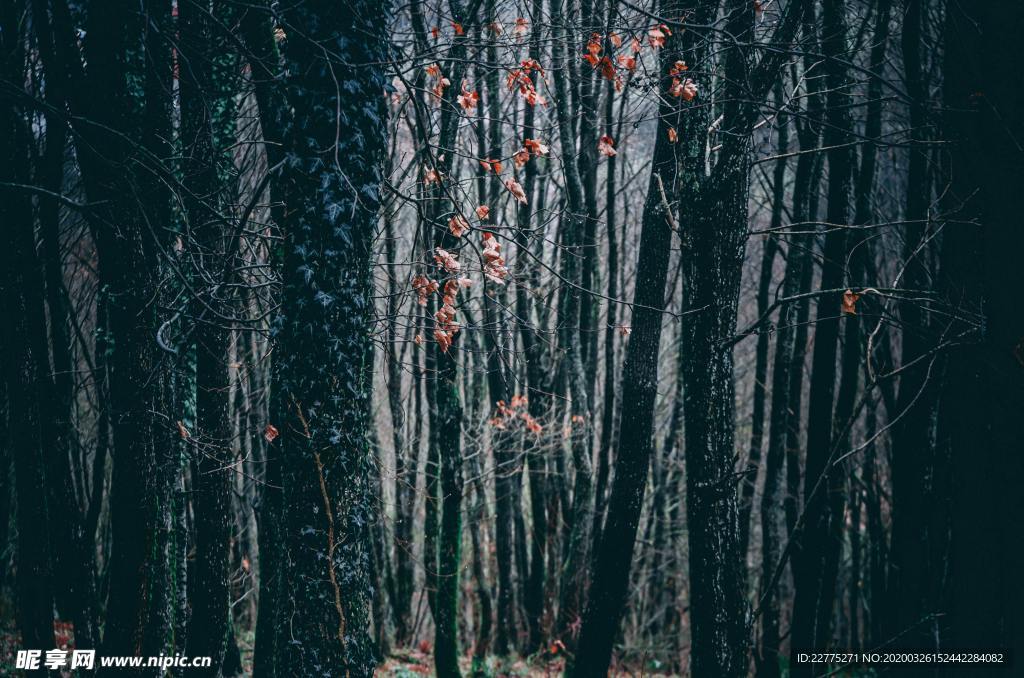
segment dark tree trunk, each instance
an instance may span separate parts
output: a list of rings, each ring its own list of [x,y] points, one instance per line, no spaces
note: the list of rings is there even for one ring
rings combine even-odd
[[[280,633],[284,591],[283,494],[283,465],[280,446],[267,444],[266,453],[258,506],[259,598],[254,643],[253,678],[276,678],[282,642]],[[285,189],[281,161],[284,130],[288,117],[283,90],[278,86],[280,57],[273,36],[273,25],[268,7],[261,6],[249,7],[241,17],[240,26],[243,40],[251,56],[248,58],[264,141],[264,149],[271,178],[268,188],[274,204],[283,204]],[[279,228],[283,226],[284,212],[280,207],[272,210],[273,218]],[[280,395],[272,390],[271,399]],[[275,407],[279,412],[282,406],[275,403]]]
[[[548,544],[548,525],[547,504],[549,491],[546,460],[533,439],[527,436],[524,446],[532,522],[529,577],[525,585],[523,604],[528,630],[528,651],[535,651],[543,644],[543,620],[545,605],[544,587],[546,570],[545,555]],[[549,398],[543,383],[542,345],[531,322],[520,323],[520,335],[526,366],[526,382],[529,413],[536,419],[546,421],[549,410]],[[519,281],[536,275],[536,267],[530,259],[532,216],[537,195],[537,163],[531,162],[525,168],[523,185],[528,201],[518,206],[517,214],[515,275]],[[533,320],[532,305],[527,284],[515,284],[515,304],[517,315],[524,320]],[[525,106],[523,121],[523,138],[535,138],[535,111],[533,106]],[[530,58],[537,60],[541,58],[541,29],[538,24],[531,33],[529,51]],[[532,16],[542,16],[543,0],[531,0]],[[532,70],[529,77],[535,85],[538,76]]]
[[[352,676],[371,676],[377,660],[370,635],[370,525],[373,508],[369,465],[373,463],[369,440],[372,349],[367,331],[372,310],[371,243],[375,231],[383,170],[378,163],[385,153],[386,81],[381,64],[387,60],[388,5],[351,3],[345,9],[324,1],[289,9],[282,18],[293,29],[287,53],[289,75],[284,88],[295,117],[283,138],[290,161],[284,172],[283,297],[272,335],[276,344],[272,389],[276,405],[271,417],[280,434],[268,454],[280,454],[283,467],[285,568],[280,607],[281,633],[287,633],[279,666],[304,674],[324,672],[326,666]],[[348,95],[339,96],[335,76],[343,63]],[[351,132],[338,136],[337,115],[346,121]]]
[[[166,598],[170,584],[168,564],[164,556],[168,533],[170,486],[166,463],[172,449],[173,424],[155,413],[163,412],[167,373],[154,338],[160,325],[154,301],[158,293],[164,221],[169,212],[166,188],[150,173],[132,171],[153,157],[164,157],[170,124],[167,91],[153,85],[166,82],[170,75],[168,43],[148,29],[170,18],[170,4],[147,7],[146,21],[112,6],[90,7],[85,48],[89,76],[72,99],[73,106],[84,101],[87,123],[80,123],[77,151],[87,197],[103,206],[89,213],[96,240],[100,284],[104,291],[111,351],[107,359],[113,470],[110,497],[112,548],[109,564],[109,589],[102,654],[111,655],[160,654],[168,644],[170,616]],[[148,57],[142,73],[129,61],[128,42],[141,40]],[[144,83],[142,97],[128,87],[128,79]],[[131,145],[130,138],[142,140],[140,146]],[[77,55],[64,61],[69,68]]]
[[[575,635],[569,632],[570,625],[578,625],[582,617],[586,598],[585,587],[589,548],[591,543],[593,485],[590,453],[591,421],[583,352],[584,338],[579,334],[584,324],[582,299],[583,271],[580,262],[584,260],[587,200],[583,182],[578,166],[572,161],[577,149],[572,132],[573,113],[570,107],[566,69],[560,68],[554,72],[558,130],[567,195],[567,214],[563,232],[563,275],[571,286],[564,294],[560,310],[565,362],[561,367],[568,383],[571,430],[570,443],[575,474],[567,540],[564,546],[565,559],[560,580],[559,611],[555,631],[572,652],[575,648]],[[565,46],[570,43],[565,28],[562,0],[552,0],[552,21],[555,28],[552,45],[552,61],[558,65],[566,61]],[[575,64],[575,55],[567,58]]]
[[[809,400],[807,454],[803,490],[805,505],[802,519],[794,536],[793,555],[795,594],[791,645],[793,653],[825,647],[830,639],[831,610],[835,599],[835,567],[830,554],[839,552],[830,547],[831,521],[842,521],[845,480],[833,464],[836,455],[833,411],[836,383],[836,364],[840,323],[841,292],[834,291],[843,286],[847,246],[846,224],[851,223],[853,148],[845,145],[849,138],[851,125],[846,91],[849,86],[844,57],[847,52],[845,6],[834,0],[828,0],[823,7],[822,50],[826,57],[825,74],[827,87],[824,140],[828,162],[828,211],[820,290],[818,298]],[[852,410],[857,375],[855,370],[845,384],[847,418]],[[793,661],[794,675],[809,675],[812,665]],[[854,350],[860,339],[856,339],[846,350]]]
[[[689,556],[692,639],[691,662],[694,675],[737,676],[747,674],[749,637],[747,633],[744,562],[740,547],[734,453],[735,413],[732,348],[746,235],[750,138],[755,114],[751,101],[761,101],[768,93],[782,59],[766,54],[751,73],[752,57],[736,44],[727,48],[723,64],[728,82],[723,113],[725,137],[710,176],[703,180],[691,210],[695,213],[684,255],[684,288],[689,291],[686,307],[695,311],[682,322],[686,359],[683,366]],[[754,28],[754,6],[738,1],[727,4],[726,26],[731,35],[748,35]],[[789,5],[771,41],[788,45],[799,27],[807,3],[799,2]]]
[[[771,678],[779,675],[781,595],[776,590],[780,575],[782,548],[790,529],[784,515],[786,490],[784,473],[794,428],[799,431],[799,402],[794,406],[792,395],[799,394],[803,382],[804,342],[800,336],[801,314],[806,307],[802,301],[785,302],[780,311],[772,375],[772,390],[770,416],[770,433],[765,464],[765,482],[761,499],[762,565],[760,598],[761,614],[761,635],[757,669],[758,676]],[[787,263],[783,281],[782,298],[788,299],[805,292],[809,282],[808,272],[811,268],[811,237],[793,236],[787,250]],[[806,222],[812,184],[816,185],[815,158],[812,154],[801,154],[797,161],[791,220],[799,224]],[[806,124],[801,129],[801,149],[817,147],[818,134]],[[816,105],[817,92],[811,88],[808,98],[808,112]]]
[[[948,204],[951,209],[944,244],[942,296],[955,318],[949,330],[963,341],[948,354],[948,382],[943,392],[941,423],[950,452],[953,478],[950,577],[957,584],[950,589],[946,648],[999,647],[1019,658],[1024,650],[1024,638],[1019,611],[1024,603],[1018,580],[1023,547],[1016,534],[1024,517],[1024,501],[1017,485],[1023,471],[1020,441],[1024,439],[1024,369],[1021,358],[1024,323],[1016,293],[1024,283],[1024,271],[1017,260],[1024,242],[1019,224],[1019,188],[1024,180],[1024,160],[1017,142],[1024,130],[1024,89],[1019,70],[1005,68],[1024,25],[1022,7],[982,3],[948,6],[945,69],[946,126],[952,145]]]
[[[659,353],[673,220],[673,213],[663,196],[675,194],[678,165],[674,146],[668,138],[668,128],[679,125],[680,109],[675,102],[662,100],[652,169],[643,216],[638,261],[644,262],[637,275],[633,304],[632,330],[622,374],[622,400],[631,404],[622,410],[615,474],[607,510],[607,518],[593,563],[592,581],[577,651],[573,662],[566,667],[566,676],[588,677],[605,675],[609,667],[629,584],[632,556],[644,494],[652,445],[653,413],[658,387]],[[660,55],[660,72],[666,75],[682,54],[680,37],[672,36]],[[671,16],[679,8],[671,3],[663,9]]]
[[[745,561],[749,549],[751,516],[762,453],[765,423],[765,403],[768,386],[767,381],[770,341],[770,332],[762,330],[758,334],[757,345],[755,351],[755,366],[751,423],[751,438],[744,478],[741,487],[739,528],[740,532],[740,548]],[[759,275],[757,299],[757,314],[760,319],[767,312],[771,290],[775,257],[778,247],[775,232],[781,228],[785,194],[786,158],[781,158],[776,161],[773,175],[770,229],[774,232],[764,239]],[[780,112],[777,120],[778,130],[776,149],[778,155],[785,155],[788,151],[788,121]],[[774,88],[776,105],[781,109],[784,104],[781,78]]]
[[[7,441],[13,458],[17,537],[17,567],[15,583],[15,615],[21,648],[46,651],[54,646],[53,612],[54,596],[50,555],[50,534],[46,500],[47,483],[42,452],[42,423],[38,406],[45,382],[39,377],[47,377],[45,345],[31,342],[27,319],[42,308],[32,309],[26,295],[38,281],[32,279],[31,270],[36,264],[32,205],[28,193],[0,189],[0,221],[4,223],[0,283],[9,314],[0,334],[4,358],[1,362],[7,395],[6,406]],[[0,108],[0,183],[28,184],[29,138],[28,120],[13,106],[5,105]],[[19,27],[23,7],[11,2],[0,6],[0,77],[6,83],[24,83],[25,37]]]
[[[892,602],[889,635],[903,635],[909,645],[930,647],[936,631],[938,602],[929,589],[929,584],[944,565],[932,560],[934,545],[944,537],[930,529],[933,511],[940,508],[932,503],[940,499],[933,494],[939,472],[934,438],[935,374],[936,358],[927,354],[931,344],[929,336],[930,315],[921,299],[911,298],[899,304],[902,370],[897,397],[893,436],[892,498],[893,532],[889,595]],[[932,228],[930,221],[931,187],[928,164],[927,91],[922,65],[924,44],[925,0],[908,0],[905,7],[901,37],[905,84],[909,101],[910,133],[903,254],[905,270],[900,287],[916,292],[930,287],[932,275],[930,263],[931,249],[927,244]]]
[[[195,533],[195,566],[187,587],[191,612],[188,622],[185,653],[192,656],[210,656],[211,667],[187,671],[187,675],[216,676],[224,659],[229,629],[229,560],[232,521],[228,520],[231,511],[232,467],[228,367],[230,332],[225,326],[233,316],[227,277],[233,274],[232,227],[219,215],[224,193],[218,178],[218,152],[214,138],[215,112],[228,105],[214,88],[214,59],[226,45],[212,33],[210,10],[187,4],[179,8],[179,53],[182,63],[180,82],[183,183],[188,192],[185,204],[186,236],[193,249],[193,259],[208,280],[196,302],[194,337],[196,344],[196,426],[192,447],[192,497]]]
[[[93,648],[98,641],[97,598],[95,587],[95,551],[85,529],[83,512],[77,499],[70,461],[74,444],[72,415],[74,388],[69,331],[70,320],[60,241],[61,206],[55,197],[63,192],[66,143],[66,126],[57,111],[65,111],[68,85],[65,75],[57,65],[53,33],[44,2],[33,2],[33,26],[39,41],[40,56],[47,70],[45,98],[51,112],[46,117],[46,141],[41,180],[50,195],[40,196],[38,213],[42,246],[42,272],[33,269],[31,278],[25,281],[29,331],[34,346],[51,346],[52,370],[46,369],[46,380],[40,384],[44,399],[39,403],[41,420],[53,423],[43,428],[44,461],[49,482],[47,486],[49,514],[63,517],[51,523],[54,570],[67,574],[54,580],[58,608],[63,616],[74,622],[76,647]],[[45,279],[47,325],[41,301]]]

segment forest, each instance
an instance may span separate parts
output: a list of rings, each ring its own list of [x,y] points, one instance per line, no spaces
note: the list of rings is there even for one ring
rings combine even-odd
[[[1024,34],[1024,3],[1005,0],[0,0],[0,675],[475,678],[649,676],[706,678],[917,675],[1024,675],[1024,221],[1024,75],[1016,45]]]

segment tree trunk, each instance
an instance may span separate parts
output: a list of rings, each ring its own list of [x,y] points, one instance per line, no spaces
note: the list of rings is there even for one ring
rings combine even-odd
[[[280,454],[283,467],[284,536],[286,559],[280,617],[286,640],[280,666],[305,674],[324,672],[328,666],[352,676],[371,676],[377,660],[370,635],[369,526],[373,509],[369,467],[373,460],[366,429],[371,423],[372,348],[367,330],[372,309],[371,249],[380,201],[381,167],[377,164],[386,151],[384,89],[389,5],[354,3],[344,9],[323,1],[288,9],[282,19],[293,28],[288,47],[288,77],[285,87],[294,118],[283,139],[290,159],[284,175],[283,297],[272,335],[276,345],[272,387],[276,406],[271,418],[279,433],[268,454]],[[340,97],[335,79],[341,64],[345,64],[346,95]],[[338,137],[337,115],[346,121],[351,132]],[[321,149],[334,147],[334,153],[325,156]]]

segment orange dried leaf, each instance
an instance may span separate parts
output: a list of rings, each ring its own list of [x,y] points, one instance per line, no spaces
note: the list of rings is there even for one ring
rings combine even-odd
[[[451,253],[439,247],[435,251],[434,258],[436,263],[444,268],[448,273],[456,273],[461,269],[460,264],[455,256]]]
[[[464,84],[463,86],[462,93],[457,98],[458,103],[463,109],[467,111],[471,110],[477,106],[480,98],[478,91],[468,91]]]
[[[476,208],[475,212],[478,218],[482,220],[486,220],[489,216],[490,208],[485,205],[481,205]]]
[[[470,224],[462,215],[453,216],[449,221],[449,228],[451,232],[456,238],[460,238],[463,234],[470,229]]]
[[[668,127],[667,133],[668,139],[670,143],[676,143],[678,138],[677,132],[674,127]]]
[[[480,160],[481,165],[485,171],[492,171],[496,174],[500,174],[503,168],[502,163],[498,160],[488,159]]]
[[[636,68],[636,58],[633,56],[624,55],[620,55],[616,58],[620,66],[630,71],[634,71]]]
[[[509,179],[504,182],[505,186],[517,201],[522,204],[527,204],[527,197],[523,188],[518,182],[513,179]]]
[[[523,140],[525,148],[533,154],[537,156],[547,156],[549,152],[549,147],[545,144],[535,139],[527,138]]]
[[[849,289],[847,289],[843,294],[842,298],[841,311],[843,314],[856,315],[856,304],[861,295],[856,293]]]

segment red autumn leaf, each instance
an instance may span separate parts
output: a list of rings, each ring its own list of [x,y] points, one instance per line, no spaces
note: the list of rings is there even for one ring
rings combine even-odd
[[[456,238],[460,238],[463,234],[470,229],[470,225],[466,219],[460,215],[452,217],[449,221],[449,228],[451,232]]]
[[[620,325],[618,328],[620,335],[624,337],[631,335],[631,327],[623,325]]]
[[[670,71],[670,75],[676,76],[689,69],[685,61],[681,60],[677,60]]]
[[[516,152],[513,156],[514,163],[517,168],[521,168],[525,166],[529,160],[530,156],[529,152],[524,148]]]
[[[495,21],[488,24],[488,28],[496,35],[501,35],[503,32],[503,25],[499,22]]]
[[[684,81],[682,93],[682,98],[686,101],[692,101],[698,94],[696,83],[691,79],[688,78]]]
[[[630,49],[633,54],[638,54],[642,49],[642,44],[639,39],[635,37],[631,39]]]
[[[500,174],[503,168],[502,163],[499,161],[488,158],[479,161],[485,172],[492,171],[496,174]]]
[[[613,81],[616,77],[616,71],[614,65],[608,56],[603,56],[600,61],[601,74],[606,80]]]
[[[636,68],[636,58],[633,56],[623,55],[619,55],[617,58],[619,65],[626,69],[633,72]]]
[[[527,138],[523,140],[525,148],[533,154],[537,156],[547,156],[549,152],[549,147],[545,144],[535,139]]]
[[[693,100],[697,94],[697,87],[693,80],[688,78],[681,80],[678,78],[673,78],[669,91],[672,96],[680,97],[687,101]]]
[[[438,26],[433,26],[431,29],[431,33],[434,40],[440,39],[439,38],[440,34],[440,30]]]
[[[523,188],[518,182],[513,179],[510,179],[505,181],[504,185],[520,204],[527,204],[527,197]]]
[[[483,270],[485,277],[497,284],[503,284],[508,275],[508,271],[505,265],[505,261],[500,252],[500,245],[494,235],[488,232],[484,232],[482,239],[482,256],[484,257],[485,263]]]
[[[264,437],[268,443],[272,443],[279,435],[279,431],[275,426],[271,424],[267,424],[264,431]]]
[[[461,23],[455,22],[450,22],[457,36],[461,36],[464,35],[464,29]]]
[[[524,422],[528,431],[535,434],[539,434],[542,432],[543,428],[536,419],[526,412],[522,412],[520,416]]]
[[[435,262],[444,268],[448,273],[455,273],[459,271],[461,267],[456,257],[451,253],[441,248],[436,248],[434,256]]]
[[[177,426],[180,437],[184,440],[188,440],[190,436],[189,432],[184,425],[182,421],[177,421]]]
[[[490,208],[485,205],[481,205],[476,208],[475,212],[477,216],[480,220],[485,220],[489,217]]]
[[[416,334],[414,338],[414,343],[418,346],[422,345],[423,341],[422,335],[420,334]]]
[[[417,274],[412,281],[412,287],[418,297],[418,304],[421,306],[426,306],[429,294],[436,292],[438,288],[438,281],[432,280],[421,274]]]
[[[457,98],[458,103],[463,109],[468,111],[476,107],[480,99],[479,94],[476,90],[470,91],[463,84],[462,93]]]
[[[648,30],[648,41],[652,48],[662,48],[665,44],[666,34],[659,26]]]
[[[676,143],[678,137],[676,129],[673,127],[668,127],[667,133],[668,139],[670,143]]]
[[[440,66],[435,63],[433,64],[427,65],[424,69],[426,73],[430,76],[434,78],[440,78],[441,74]]]
[[[513,33],[518,36],[524,35],[528,30],[528,23],[526,19],[522,17],[516,19],[514,28]]]
[[[600,137],[598,144],[598,151],[603,155],[609,157],[614,156],[618,153],[614,147],[615,143],[614,139],[606,134]]]
[[[620,48],[622,45],[622,38],[616,33],[613,32],[608,35],[610,43],[616,48]]]
[[[849,289],[847,289],[843,294],[842,298],[841,311],[844,314],[856,315],[856,304],[861,295],[856,293]]]

